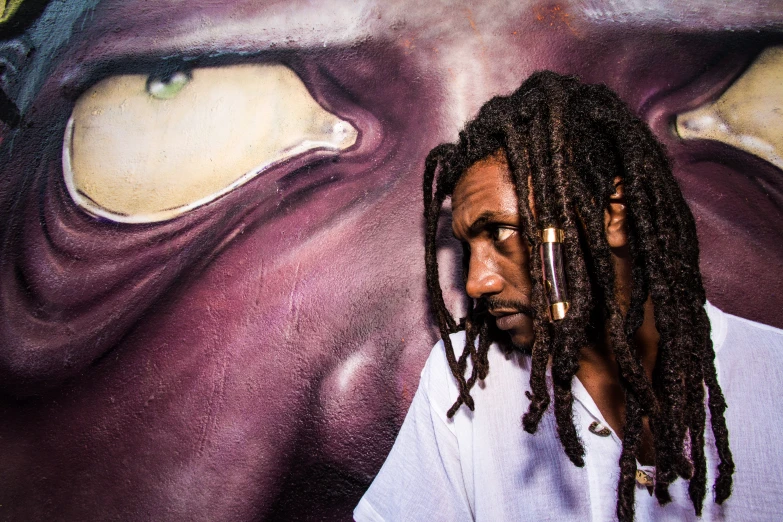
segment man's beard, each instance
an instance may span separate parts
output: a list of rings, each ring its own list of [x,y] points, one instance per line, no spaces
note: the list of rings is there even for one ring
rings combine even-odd
[[[490,338],[497,343],[505,351],[519,351],[526,354],[531,354],[534,345],[535,339],[529,342],[521,343],[514,342],[509,332],[501,330],[496,326],[495,317],[488,313],[490,309],[506,309],[513,310],[528,316],[534,320],[537,314],[534,308],[526,304],[519,301],[507,300],[492,296],[479,299],[476,304],[476,312],[483,316],[484,320],[488,322]]]

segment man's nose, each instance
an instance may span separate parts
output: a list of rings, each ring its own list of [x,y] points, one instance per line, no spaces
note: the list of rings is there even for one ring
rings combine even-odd
[[[503,290],[503,279],[498,272],[492,260],[476,252],[472,252],[468,268],[468,273],[466,285],[466,292],[471,298],[476,299],[498,294]]]

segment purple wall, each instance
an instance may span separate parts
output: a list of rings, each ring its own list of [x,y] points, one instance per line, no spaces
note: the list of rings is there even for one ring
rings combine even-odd
[[[732,8],[707,2],[636,1],[558,3],[348,2],[170,1],[52,2],[0,41],[0,87],[22,116],[17,126],[6,109],[0,140],[0,520],[345,520],[385,458],[416,387],[421,367],[436,337],[424,290],[421,179],[424,155],[437,143],[453,140],[462,124],[492,95],[511,92],[531,72],[546,68],[609,84],[648,122],[667,146],[699,227],[703,271],[709,299],[727,312],[779,327],[783,277],[783,154],[775,90],[757,88],[783,75],[776,49],[783,44],[783,3],[755,1]],[[335,149],[337,131],[357,134]],[[450,300],[459,301],[459,283],[452,277]],[[444,240],[443,262],[455,259]]]

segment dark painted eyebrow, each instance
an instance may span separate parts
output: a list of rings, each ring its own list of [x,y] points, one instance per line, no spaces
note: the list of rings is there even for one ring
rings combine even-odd
[[[164,76],[173,72],[189,70],[197,68],[227,66],[249,63],[256,64],[279,64],[290,68],[301,77],[300,71],[297,67],[297,52],[288,50],[277,50],[250,52],[226,50],[191,54],[123,54],[100,60],[73,65],[75,72],[60,85],[66,93],[75,99],[91,86],[108,77],[129,74],[139,74],[153,76]]]

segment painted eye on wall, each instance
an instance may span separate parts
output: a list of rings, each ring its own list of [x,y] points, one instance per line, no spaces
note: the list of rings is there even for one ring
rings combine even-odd
[[[765,49],[748,69],[716,100],[676,116],[676,131],[682,139],[701,139],[719,141],[764,159],[779,168],[783,170],[783,136],[779,130],[783,125],[783,113],[780,108],[783,103],[783,46],[776,46]]]
[[[164,77],[156,77],[151,75],[148,79],[146,86],[146,90],[149,95],[158,99],[170,99],[176,96],[192,78],[192,74],[188,71],[177,71],[172,74],[167,75]]]
[[[67,188],[74,202],[91,214],[122,223],[148,223],[168,220],[216,199],[247,182],[274,165],[313,151],[337,154],[351,147],[358,139],[358,131],[348,122],[325,110],[311,95],[299,77],[288,67],[278,64],[243,64],[217,67],[206,67],[154,76],[132,74],[112,76],[97,83],[80,96],[67,124],[63,148],[63,171]]]

